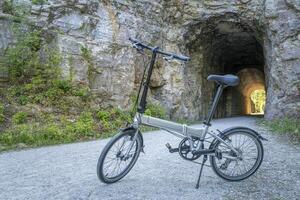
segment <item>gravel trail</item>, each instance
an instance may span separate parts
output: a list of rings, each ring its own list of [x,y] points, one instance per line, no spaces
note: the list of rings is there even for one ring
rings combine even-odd
[[[162,131],[146,132],[144,136],[146,154],[141,154],[136,164],[130,173],[123,179],[115,184],[105,185],[98,180],[96,173],[96,166],[98,157],[108,139],[64,145],[46,147],[34,149],[4,153],[0,154],[0,200],[6,200],[19,199],[17,200],[31,199],[35,200],[54,199],[62,200],[67,199],[127,200],[144,199],[172,200],[177,199],[222,199],[226,200],[239,199],[271,199],[275,200],[284,199],[300,199],[300,146],[293,145],[283,138],[269,133],[255,125],[256,117],[237,117],[232,118],[213,120],[213,127],[221,130],[233,126],[247,126],[258,131],[270,141],[264,143],[265,157],[260,169],[250,178],[240,182],[226,182],[213,173],[212,169],[205,167],[200,185],[200,189],[196,190],[195,186],[200,166],[182,159],[175,153],[170,155],[164,144],[168,142],[174,147],[178,144],[179,140],[169,134]]]

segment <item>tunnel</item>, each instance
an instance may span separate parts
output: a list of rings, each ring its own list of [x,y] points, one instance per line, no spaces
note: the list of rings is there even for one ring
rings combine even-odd
[[[199,85],[199,90],[194,97],[194,104],[199,106],[199,116],[205,117],[210,107],[213,96],[216,90],[216,84],[207,81],[206,77],[210,74],[232,74],[240,77],[240,84],[235,87],[227,87],[224,91],[214,117],[225,117],[243,115],[263,115],[266,98],[266,92],[264,68],[264,55],[262,45],[262,38],[254,26],[237,20],[219,18],[210,20],[198,25],[194,25],[190,30],[191,31],[186,37],[187,42],[186,46],[192,58],[190,69],[185,73],[192,73],[191,77],[195,79],[194,83]],[[201,98],[198,97],[201,93]]]

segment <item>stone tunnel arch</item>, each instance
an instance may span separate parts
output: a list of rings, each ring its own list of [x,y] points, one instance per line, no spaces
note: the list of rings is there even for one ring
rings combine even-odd
[[[234,16],[222,16],[208,19],[204,22],[197,23],[190,26],[185,36],[185,46],[192,59],[189,66],[186,70],[187,82],[195,86],[191,88],[198,88],[187,92],[191,94],[194,108],[199,108],[199,114],[198,118],[204,117],[209,109],[214,92],[216,88],[214,83],[207,82],[206,77],[210,74],[234,74],[240,77],[241,83],[239,86],[226,88],[219,104],[215,117],[222,117],[249,114],[255,113],[251,107],[253,103],[250,97],[253,91],[260,90],[266,92],[264,69],[265,59],[262,44],[262,32],[258,25],[244,21]]]

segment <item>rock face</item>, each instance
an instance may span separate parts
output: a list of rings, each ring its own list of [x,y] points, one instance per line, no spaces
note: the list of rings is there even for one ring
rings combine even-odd
[[[143,69],[142,57],[131,47],[128,41],[129,35],[154,46],[159,46],[164,50],[191,56],[191,62],[184,64],[159,60],[155,68],[151,83],[150,100],[159,102],[167,108],[171,117],[177,118],[200,119],[207,113],[215,84],[206,82],[207,75],[211,73],[236,73],[245,68],[255,68],[263,72],[265,76],[265,87],[267,91],[267,98],[265,114],[265,118],[278,118],[283,116],[294,117],[300,117],[300,39],[299,2],[292,0],[265,1],[257,0],[231,0],[217,1],[211,0],[193,1],[129,0],[122,1],[108,0],[99,1],[75,0],[49,0],[40,5],[33,4],[28,0],[13,1],[14,7],[23,7],[22,14],[27,15],[30,22],[42,28],[52,36],[52,41],[58,48],[63,58],[62,67],[65,77],[72,71],[76,80],[87,82],[92,90],[104,104],[128,108],[130,101],[130,96],[133,95]],[[13,25],[18,23],[13,17],[14,13],[5,9],[5,0],[0,2],[0,55],[14,40]],[[242,114],[242,110],[236,108],[243,104],[235,94],[237,90],[228,88],[224,93],[217,113],[219,117],[237,114]],[[83,57],[81,51],[82,47],[90,50],[92,59],[88,61]],[[88,67],[88,62],[92,62],[94,67],[92,73]],[[90,80],[89,72],[93,74],[94,79]]]

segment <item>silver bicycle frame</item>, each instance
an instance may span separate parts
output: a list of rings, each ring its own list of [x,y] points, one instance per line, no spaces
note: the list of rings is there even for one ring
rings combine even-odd
[[[236,153],[238,154],[240,153],[235,150],[230,143],[228,143],[220,137],[212,132],[209,132],[209,125],[203,124],[203,126],[198,128],[192,127],[185,124],[182,124],[169,121],[149,116],[140,113],[136,113],[133,124],[132,124],[134,128],[138,129],[138,128],[141,124],[157,128],[161,128],[160,129],[168,132],[180,138],[188,138],[190,143],[190,146],[191,150],[199,150],[200,146],[194,146],[194,141],[193,143],[192,137],[196,137],[200,139],[200,141],[204,141],[205,138],[207,134],[211,135],[214,139],[215,138],[226,145],[229,148]]]

